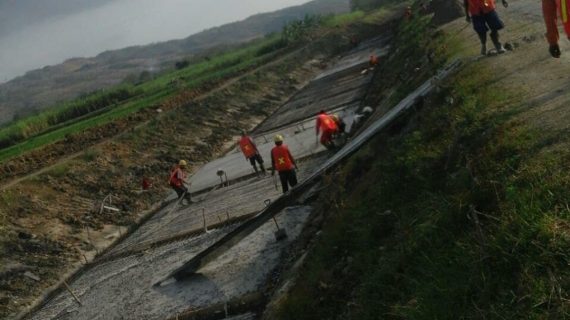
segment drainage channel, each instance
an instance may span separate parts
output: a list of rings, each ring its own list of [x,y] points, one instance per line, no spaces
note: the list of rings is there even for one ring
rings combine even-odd
[[[269,206],[249,221],[241,225],[214,244],[191,259],[168,276],[173,279],[182,280],[193,276],[200,270],[216,259],[257,229],[274,216],[292,203],[305,192],[318,182],[322,175],[358,150],[378,133],[389,125],[400,116],[407,112],[416,102],[420,97],[424,97],[432,91],[438,82],[444,79],[458,69],[461,63],[457,60],[439,72],[436,76],[431,78],[402,101],[385,115],[365,130],[351,141],[327,161],[314,173],[289,192],[277,199]]]
[[[201,230],[186,227],[189,222],[184,215],[190,213],[182,211],[171,216],[167,213],[154,222],[151,218],[147,224],[159,227],[167,220],[167,226],[157,239],[152,235],[153,229],[148,229],[149,234],[140,233],[141,238],[132,237],[134,243],[142,246],[124,247],[126,256],[119,260],[120,250],[113,253],[107,259],[72,278],[70,291],[84,302],[81,307],[63,291],[49,299],[43,307],[30,317],[34,319],[104,319],[125,318],[166,319],[174,314],[191,318],[201,314],[205,317],[221,315],[219,308],[223,304],[226,309],[234,303],[239,306],[242,297],[255,296],[267,278],[272,267],[278,264],[285,249],[301,231],[310,214],[310,207],[290,207],[294,200],[307,191],[320,179],[320,175],[342,159],[338,157],[346,148],[335,155],[317,163],[307,171],[307,179],[285,196],[277,195],[268,208],[241,213],[246,222],[234,221],[225,225],[220,221],[219,229],[211,230],[209,226]],[[345,92],[341,87],[324,94],[341,107],[345,101],[360,101],[351,95],[361,95],[361,89],[357,83],[361,80],[355,74],[342,80],[338,76],[347,74],[340,72],[326,77],[326,81],[336,79],[341,83],[352,83],[357,92]],[[182,269],[186,275],[188,263],[196,263],[202,274],[197,276],[192,271],[187,275],[194,275],[190,281],[179,281],[163,286],[152,286],[162,280],[170,278]],[[275,218],[277,225],[285,230],[290,237],[282,241],[276,241],[274,223],[265,223]],[[252,299],[249,303],[241,303],[244,312],[255,309],[263,300]],[[232,313],[224,309],[223,316],[242,313],[242,309],[236,308]],[[212,190],[211,195],[226,192],[230,189]],[[246,184],[254,179],[234,182]],[[312,150],[308,158],[316,157]],[[307,145],[300,144],[300,148],[308,149]],[[199,189],[206,193],[212,189]],[[217,311],[209,307],[218,307]],[[213,197],[212,203],[218,201]]]

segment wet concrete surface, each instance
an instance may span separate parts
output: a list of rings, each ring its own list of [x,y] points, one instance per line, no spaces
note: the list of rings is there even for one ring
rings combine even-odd
[[[276,227],[272,221],[267,223],[194,278],[179,282],[174,282],[158,287],[152,286],[185,261],[225,234],[227,230],[216,230],[196,238],[178,242],[155,249],[150,250],[141,256],[134,256],[109,262],[95,267],[71,284],[72,289],[82,302],[84,306],[79,306],[68,293],[63,293],[34,315],[32,319],[75,319],[79,320],[108,319],[164,319],[189,310],[202,308],[212,304],[223,303],[235,297],[257,291],[269,277],[272,270],[278,265],[284,250],[301,232],[303,225],[310,213],[310,207],[289,207],[277,216],[278,224],[287,231],[288,238],[278,242],[275,238]]]
[[[261,133],[314,116],[321,110],[330,110],[342,108],[350,108],[359,106],[366,93],[368,86],[372,80],[372,72],[363,73],[363,70],[367,69],[370,55],[375,54],[379,57],[387,55],[389,48],[385,45],[388,39],[384,36],[362,43],[343,57],[336,65],[318,76],[256,129],[255,133]]]
[[[252,136],[264,160],[267,171],[271,168],[271,149],[275,146],[273,140],[275,134],[280,134],[284,136],[285,142],[288,146],[294,158],[300,160],[323,152],[327,150],[317,141],[315,128],[316,120],[311,117],[307,120],[298,122],[282,129],[272,130]],[[189,180],[191,183],[190,191],[194,193],[210,189],[221,184],[226,179],[221,180],[217,173],[219,169],[223,169],[230,181],[255,173],[249,161],[245,159],[241,151],[237,147],[225,156],[208,163],[198,170]],[[335,110],[344,120],[347,126],[349,132],[354,121],[354,116],[357,106],[352,106],[354,107]]]
[[[116,255],[122,252],[132,251],[147,247],[151,244],[196,230],[202,230],[204,225],[204,216],[208,226],[241,216],[259,212],[266,206],[265,200],[274,200],[282,194],[281,186],[277,174],[273,177],[269,173],[265,177],[253,178],[219,190],[197,197],[197,199],[206,198],[202,202],[185,207],[171,205],[157,214],[129,237],[110,252],[111,255]],[[329,156],[326,152],[299,163],[298,178],[301,179],[313,173],[314,169],[327,160]]]
[[[310,213],[310,207],[289,207],[277,216],[279,224],[287,230],[288,238],[280,243],[275,240],[276,227],[272,221],[267,222],[203,269],[200,275],[185,281],[169,283],[156,287],[152,287],[186,262],[238,227],[237,223],[190,235],[188,233],[202,229],[206,225],[219,224],[225,220],[257,213],[265,207],[265,200],[274,200],[282,194],[278,180],[268,176],[236,182],[229,187],[202,193],[196,198],[203,201],[186,207],[170,206],[161,211],[69,284],[84,305],[79,307],[68,292],[63,291],[32,315],[31,319],[168,319],[178,314],[224,302],[261,289],[274,268],[278,266],[285,248],[299,235]],[[269,154],[273,146],[272,137],[275,133],[282,133],[294,156],[306,159],[300,163],[299,180],[314,174],[315,170],[332,156],[316,143],[314,115],[322,108],[341,113],[349,128],[372,77],[361,73],[361,64],[368,61],[369,53],[383,43],[384,39],[376,39],[359,47],[340,60],[339,64],[311,83],[261,125],[253,134],[268,169],[271,165]],[[216,173],[220,168],[226,171],[230,180],[247,176],[254,171],[237,148],[225,156],[205,165],[191,178],[192,192],[209,190],[221,182]],[[244,315],[244,319],[252,319],[251,315]]]

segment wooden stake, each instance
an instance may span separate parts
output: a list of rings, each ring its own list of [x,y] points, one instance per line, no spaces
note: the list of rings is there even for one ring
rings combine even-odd
[[[80,306],[83,306],[82,302],[80,300],[74,293],[69,286],[64,280],[63,283],[67,290],[73,297]]]

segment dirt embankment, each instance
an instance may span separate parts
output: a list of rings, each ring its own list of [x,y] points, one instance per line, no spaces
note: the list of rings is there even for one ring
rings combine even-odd
[[[414,113],[356,154],[334,178],[326,197],[322,200],[330,217],[305,256],[296,283],[293,289],[276,302],[276,308],[265,319],[460,319],[566,319],[570,317],[569,291],[570,275],[568,271],[570,240],[568,198],[569,120],[567,75],[570,70],[570,44],[561,40],[562,59],[552,59],[548,53],[539,1],[513,0],[507,10],[500,8],[499,12],[507,27],[501,33],[503,41],[511,43],[515,49],[505,54],[480,57],[478,37],[462,18],[443,27],[445,44],[465,62],[464,68],[454,77],[442,83],[439,91],[421,101]],[[386,89],[384,96],[372,95],[369,103],[381,107],[400,92],[388,83],[377,87]],[[402,60],[402,64],[392,64],[410,72],[421,72],[422,67]],[[408,92],[404,81],[393,83]]]
[[[157,113],[155,108],[150,108],[128,119],[72,137],[67,140],[22,157],[14,171],[51,165],[47,169],[17,182],[0,192],[0,247],[2,254],[0,260],[0,317],[9,317],[24,309],[48,287],[56,283],[62,275],[94,256],[96,252],[113,241],[121,231],[118,226],[131,226],[141,212],[164,198],[167,193],[166,176],[172,165],[180,159],[188,159],[193,169],[227,149],[227,144],[244,128],[252,128],[313,77],[331,58],[348,44],[341,29],[324,37],[305,48],[244,75],[215,91],[196,99],[201,92],[185,92],[159,106],[164,112]],[[119,208],[119,212],[99,212],[100,201],[109,194],[114,194],[113,205]],[[141,183],[143,176],[153,182],[153,188],[147,192],[141,192]],[[82,150],[71,158],[64,156]]]

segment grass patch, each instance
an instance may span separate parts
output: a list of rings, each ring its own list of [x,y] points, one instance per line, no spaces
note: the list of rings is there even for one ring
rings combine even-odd
[[[441,92],[401,130],[388,136],[378,137],[352,158],[335,178],[335,188],[323,200],[330,215],[321,235],[300,273],[300,279],[278,311],[279,319],[563,319],[570,318],[569,292],[570,284],[570,204],[570,172],[566,169],[570,154],[567,147],[570,143],[565,134],[543,132],[528,128],[517,120],[515,112],[504,106],[516,104],[517,96],[491,84],[493,72],[483,62],[469,66],[449,82],[451,86]],[[404,85],[398,92],[398,99],[411,90]]]
[[[341,27],[345,27],[350,24],[362,20],[366,15],[366,13],[362,11],[354,11],[349,13],[336,15],[328,17],[323,21],[323,25],[328,28]]]
[[[69,171],[69,165],[65,163],[63,164],[59,164],[55,166],[50,170],[46,173],[49,175],[55,178],[59,178],[63,177],[67,175]]]
[[[273,60],[284,46],[279,35],[273,35],[238,49],[220,54],[205,61],[197,62],[181,70],[166,73],[140,85],[127,87],[123,85],[106,93],[101,93],[60,106],[35,116],[19,121],[0,130],[0,147],[5,146],[0,151],[0,162],[26,152],[60,140],[71,134],[106,124],[125,117],[141,110],[158,104],[182,90],[190,90],[234,76]],[[78,113],[76,118],[63,116],[78,105],[90,105],[99,100],[102,108],[98,108],[89,114]],[[63,123],[52,119],[62,118]],[[115,94],[122,99],[114,98]],[[125,93],[119,96],[117,92]],[[106,108],[110,103],[112,108]],[[100,110],[105,112],[94,112]]]

